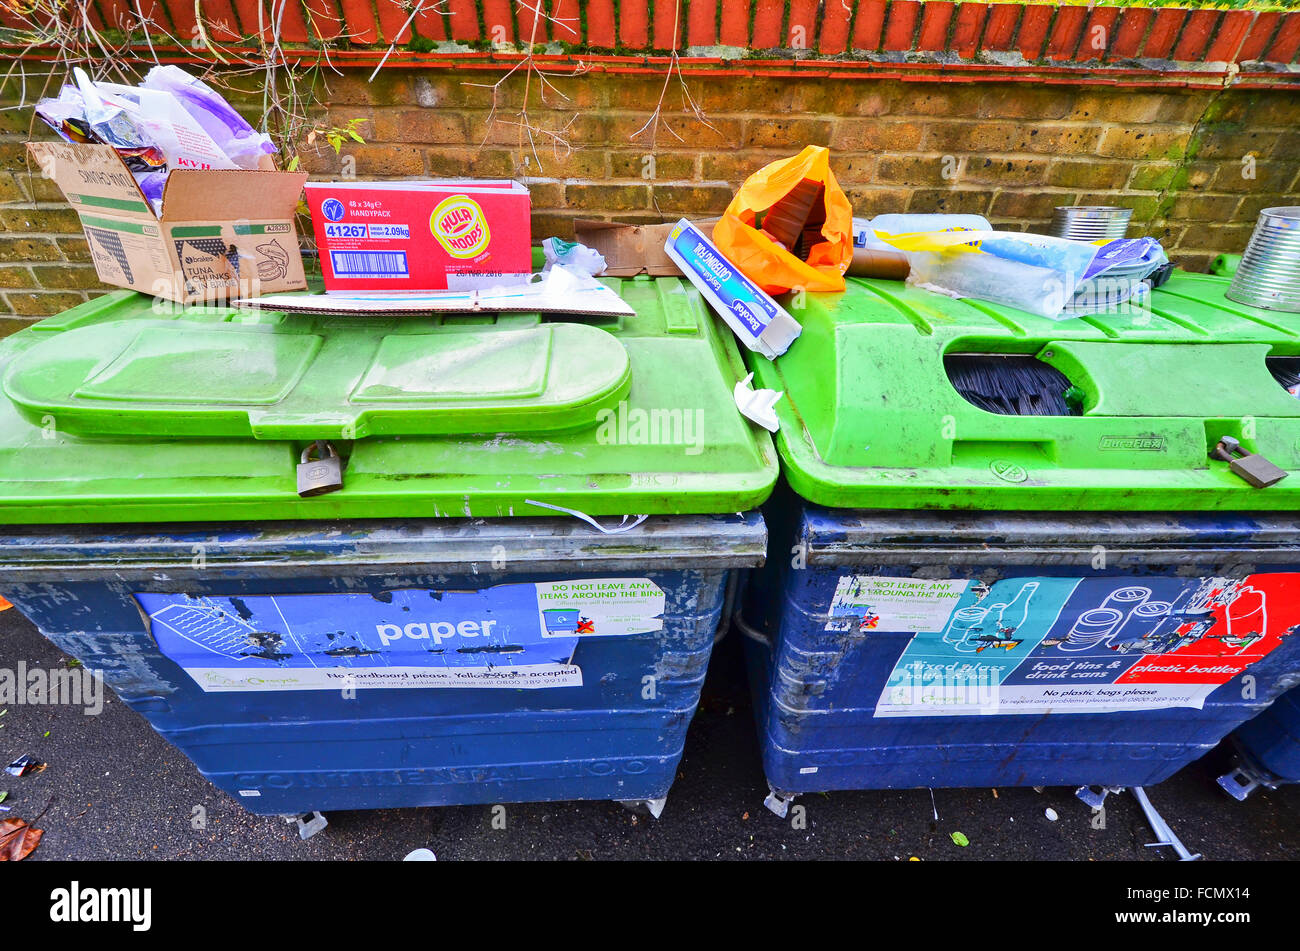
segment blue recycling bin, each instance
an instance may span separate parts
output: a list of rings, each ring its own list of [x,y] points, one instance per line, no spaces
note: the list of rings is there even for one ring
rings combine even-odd
[[[1238,757],[1237,766],[1219,778],[1220,787],[1242,801],[1260,786],[1270,788],[1300,782],[1300,688],[1293,688],[1260,714],[1237,729],[1230,738]]]
[[[1300,523],[1291,518],[1072,514],[850,511],[829,509],[783,497],[769,508],[773,556],[748,589],[743,623],[750,635],[747,651],[766,776],[778,802],[802,793],[847,789],[1024,785],[1135,786],[1155,784],[1204,754],[1235,728],[1263,711],[1300,672],[1300,640],[1289,634],[1300,622],[1300,550],[1291,544]]]
[[[5,595],[59,647],[102,675],[118,696],[194,762],[206,778],[253,813],[286,815],[329,810],[572,799],[661,800],[668,794],[699,695],[733,568],[761,558],[766,538],[760,515],[651,518],[636,536],[603,536],[554,519],[381,522],[229,527],[220,530],[8,532],[0,539]],[[538,622],[538,600],[575,581],[589,594],[593,633],[555,635]]]
[[[173,309],[131,292],[106,295],[0,340],[0,591],[54,643],[94,671],[218,787],[257,814],[579,798],[661,803],[673,780],[735,573],[763,563],[767,530],[757,510],[778,478],[769,435],[736,412],[732,392],[746,371],[730,335],[722,335],[695,291],[676,279],[611,281],[633,313],[573,322],[527,314],[349,319],[203,306]]]
[[[846,789],[1020,785],[1131,786],[1157,784],[1273,703],[1300,676],[1300,521],[1294,517],[1300,472],[1300,404],[1285,387],[1295,364],[1274,317],[1225,300],[1225,279],[1178,273],[1140,309],[1055,321],[982,301],[950,299],[894,281],[850,279],[843,294],[808,295],[799,315],[804,332],[778,361],[749,356],[755,385],[783,392],[776,406],[784,485],[764,509],[772,535],[770,559],[749,587],[743,617],[763,762],[777,811],[795,794]],[[1216,450],[1221,442],[1258,454],[1280,469],[1283,481],[1258,487],[1238,473],[1269,470]]]

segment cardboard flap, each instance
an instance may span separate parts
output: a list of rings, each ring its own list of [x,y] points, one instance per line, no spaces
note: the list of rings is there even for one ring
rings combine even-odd
[[[168,176],[163,199],[163,215],[166,222],[225,220],[288,220],[293,218],[308,174],[304,172],[283,172],[239,169],[225,170],[176,169]]]
[[[675,223],[651,224],[635,224],[584,219],[574,220],[575,240],[599,252],[606,258],[607,267],[602,276],[628,277],[643,273],[653,276],[670,276],[682,274],[680,270],[664,250],[664,245]],[[710,227],[716,219],[695,222],[699,227]]]
[[[113,148],[102,144],[82,144],[49,141],[27,143],[29,152],[43,174],[53,179],[71,205],[78,211],[112,212],[115,216],[155,220],[153,213],[132,175]]]
[[[575,240],[599,252],[606,258],[607,267],[603,273],[607,276],[633,276],[640,273],[655,274],[675,274],[679,270],[663,251],[663,244],[670,226],[641,225],[580,219],[574,222]]]

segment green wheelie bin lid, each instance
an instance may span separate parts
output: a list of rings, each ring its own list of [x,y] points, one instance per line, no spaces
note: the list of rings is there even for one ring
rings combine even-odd
[[[496,517],[556,514],[535,501],[595,515],[741,512],[765,501],[777,478],[777,458],[769,434],[739,414],[731,391],[746,371],[731,334],[716,322],[693,287],[677,278],[608,280],[637,313],[623,318],[546,319],[537,314],[409,317],[306,316],[208,306],[181,307],[123,290],[108,294],[0,340],[0,524],[457,516]],[[297,493],[296,472],[304,450],[317,440],[330,441],[345,462],[343,489],[303,499]]]
[[[750,354],[755,385],[785,391],[776,408],[780,424],[777,442],[787,480],[798,495],[817,504],[846,508],[1080,509],[1097,510],[1282,510],[1300,508],[1300,402],[1274,376],[1273,369],[1300,355],[1300,319],[1228,301],[1226,278],[1178,272],[1151,296],[1149,309],[1053,321],[979,300],[950,298],[893,281],[849,278],[846,293],[805,295],[805,306],[794,312],[804,329],[787,353],[774,362]],[[957,391],[946,365],[972,354],[1026,359],[1060,380],[1068,415],[1017,415],[983,409]],[[1267,488],[1255,488],[1209,452],[1227,435],[1291,474]]]

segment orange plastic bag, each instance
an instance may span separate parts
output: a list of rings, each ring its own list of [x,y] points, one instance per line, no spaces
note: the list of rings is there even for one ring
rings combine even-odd
[[[796,156],[769,164],[750,176],[743,184],[714,228],[713,239],[720,251],[747,277],[773,295],[798,288],[815,292],[845,291],[844,274],[852,260],[852,208],[830,169],[828,148],[810,145]],[[758,214],[764,213],[788,194],[805,178],[824,185],[825,221],[821,228],[822,242],[812,245],[807,261],[801,260],[755,227]]]

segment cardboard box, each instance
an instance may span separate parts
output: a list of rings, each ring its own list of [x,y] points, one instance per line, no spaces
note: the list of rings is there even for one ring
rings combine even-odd
[[[526,283],[531,275],[531,209],[528,188],[514,181],[478,180],[435,180],[383,182],[309,182],[306,192],[327,292],[422,292],[442,290],[462,291]]]
[[[34,141],[27,148],[43,174],[52,178],[79,215],[100,281],[183,303],[225,300],[307,288],[294,219],[306,173],[265,170],[172,170],[165,184],[162,218],[157,217],[117,152],[108,145]]]
[[[674,276],[683,273],[665,251],[665,245],[676,223],[643,225],[583,219],[577,219],[574,223],[576,241],[599,252],[604,256],[607,266],[601,276],[628,277],[644,273],[653,276]],[[718,218],[712,218],[696,222],[697,227],[710,233]]]

